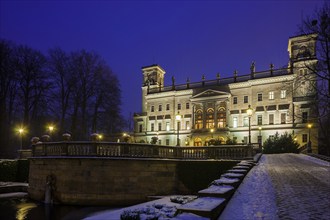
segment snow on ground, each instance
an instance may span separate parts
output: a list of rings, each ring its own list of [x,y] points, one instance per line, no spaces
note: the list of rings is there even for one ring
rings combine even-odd
[[[259,162],[247,175],[244,179],[227,205],[225,209],[218,219],[223,220],[230,220],[265,219],[269,220],[278,219],[277,214],[277,209],[274,190],[269,176],[268,175],[264,156],[262,156]]]
[[[325,161],[314,157],[303,154],[299,154],[299,156],[306,160],[316,163],[322,166],[325,166],[330,167],[330,162]]]
[[[122,214],[126,215],[126,216],[130,215],[139,214],[141,219],[152,219],[152,217],[158,217],[158,219],[170,219],[174,217],[176,211],[176,207],[181,206],[180,203],[171,202],[175,200],[179,202],[183,202],[184,203],[196,198],[196,196],[168,196],[161,199],[156,200],[132,206],[117,210],[113,211],[107,211],[91,214],[93,215],[84,219],[87,220],[105,220],[103,219],[112,220],[118,220]],[[179,216],[175,219],[188,219],[189,216],[194,220],[194,215],[183,215],[184,216]]]

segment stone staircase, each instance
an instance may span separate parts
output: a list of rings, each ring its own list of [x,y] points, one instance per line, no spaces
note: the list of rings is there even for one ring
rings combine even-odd
[[[28,183],[12,182],[0,182],[0,199],[17,198],[24,198],[28,197],[27,189],[28,187]]]
[[[204,217],[211,219],[217,219],[232,196],[249,171],[256,163],[260,158],[262,154],[258,154],[253,160],[248,160],[242,161],[235,166],[230,170],[220,176],[220,178],[215,180],[211,182],[208,188],[198,191],[198,198],[190,202],[177,207],[179,213],[178,218],[182,214],[188,213],[192,213],[199,216]]]

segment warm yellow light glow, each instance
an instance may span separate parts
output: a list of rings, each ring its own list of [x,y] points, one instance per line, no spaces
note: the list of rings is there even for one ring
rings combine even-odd
[[[259,127],[259,130],[262,130],[262,127]]]
[[[17,132],[20,133],[18,134],[22,136],[26,131],[25,130],[23,127],[19,127],[21,128],[17,128]]]
[[[214,131],[213,127],[210,131],[213,133]]]
[[[178,113],[176,116],[176,120],[179,120],[177,121],[181,120],[181,116],[179,112]]]
[[[127,137],[127,133],[123,133],[124,138],[126,135]]]
[[[51,133],[54,129],[54,126],[50,125],[48,128]]]
[[[103,137],[103,135],[102,134],[98,134],[98,138],[100,141]]]
[[[253,110],[249,104],[247,111],[247,115],[250,116],[252,115],[253,111]]]
[[[312,128],[312,124],[308,124],[308,128]]]

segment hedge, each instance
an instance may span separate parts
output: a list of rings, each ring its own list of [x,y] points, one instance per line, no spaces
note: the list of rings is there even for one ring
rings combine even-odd
[[[0,160],[0,181],[9,182],[28,182],[29,170],[29,161],[25,159],[21,159],[17,160]]]

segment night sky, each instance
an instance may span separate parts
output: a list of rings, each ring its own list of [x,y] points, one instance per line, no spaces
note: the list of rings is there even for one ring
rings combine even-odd
[[[312,14],[317,7],[322,7],[323,1],[304,0],[296,1],[159,1],[55,1],[6,1],[0,0],[0,38],[10,40],[18,44],[25,44],[46,53],[48,49],[58,46],[68,52],[80,49],[94,51],[101,55],[119,78],[122,92],[122,112],[124,117],[128,119],[129,113],[141,112],[141,94],[142,76],[141,67],[159,63],[165,70],[165,84],[170,85],[172,76],[176,77],[176,84],[183,84],[188,76],[191,82],[199,81],[204,73],[207,80],[215,79],[218,72],[224,77],[231,76],[236,68],[239,75],[248,74],[252,61],[256,61],[256,71],[267,70],[271,62],[278,68],[287,65],[288,61],[287,45],[289,36],[297,35],[298,27],[304,17]]]

